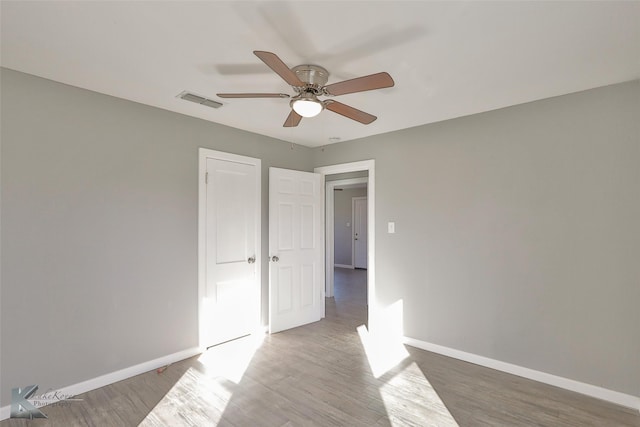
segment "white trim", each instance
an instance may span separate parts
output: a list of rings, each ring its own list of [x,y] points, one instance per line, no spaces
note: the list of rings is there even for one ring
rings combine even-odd
[[[403,342],[407,345],[486,367],[533,380],[610,402],[640,411],[640,397],[627,394],[547,373],[501,361],[443,346],[423,341],[408,337],[403,337]]]
[[[319,167],[315,167],[314,172],[322,174],[323,182],[326,175],[350,172],[368,171],[367,183],[368,206],[367,204],[368,218],[368,244],[367,248],[368,256],[367,282],[368,288],[367,298],[368,306],[368,322],[369,330],[375,329],[377,319],[376,315],[375,274],[375,169],[375,160],[365,160],[361,161],[334,165]],[[330,230],[328,225],[325,225],[325,235],[327,236],[326,263],[326,271],[325,280],[333,286],[333,246],[329,246],[329,236],[332,243],[333,226]],[[326,196],[323,199],[329,200]],[[333,221],[331,217],[331,225]]]
[[[206,160],[210,158],[226,161],[252,165],[256,167],[256,189],[258,213],[256,220],[256,265],[258,309],[256,324],[256,331],[260,330],[262,319],[261,311],[262,303],[262,274],[261,241],[262,231],[261,227],[262,211],[261,183],[262,169],[260,159],[203,148],[199,148],[199,164],[198,187],[199,194],[198,219],[198,314],[199,346],[201,351],[206,351],[205,334],[203,324],[204,319],[202,307],[202,302],[205,295],[206,279]]]
[[[376,160],[371,160],[366,160],[347,163],[325,166],[318,167],[314,168],[314,172],[319,173],[323,175],[336,174],[342,173],[355,172],[373,169]]]
[[[65,396],[75,396],[130,378],[134,376],[154,370],[159,368],[194,356],[201,353],[199,347],[195,347],[158,358],[129,367],[78,383],[64,387],[56,391],[58,395]],[[0,420],[8,419],[10,416],[10,405],[0,408]],[[46,393],[53,393],[51,390]]]
[[[352,265],[338,264],[334,264],[334,267],[339,268],[351,269],[355,269],[356,268]]]
[[[326,203],[324,191],[325,187],[324,180],[325,176],[321,174],[319,187],[320,193],[320,201],[321,227],[325,227],[326,221],[325,217],[326,215]],[[325,284],[322,288],[321,294],[320,309],[320,318],[323,319],[326,317],[326,305],[325,300],[327,288],[326,285],[326,264],[325,268],[320,271],[322,276],[321,281]],[[326,254],[327,249],[325,244],[327,244],[326,239],[320,238],[320,242],[322,254]],[[326,237],[326,230],[321,230],[321,236],[323,233]]]
[[[335,194],[334,189],[339,186],[344,186],[358,184],[364,184],[368,183],[368,177],[361,177],[359,178],[354,178],[331,181],[326,181],[325,190],[325,197],[322,199],[326,201],[325,212],[325,230],[326,252],[325,269],[326,297],[334,297],[334,267],[338,265],[334,265],[335,260],[334,247],[334,226]],[[340,265],[344,268],[354,268],[352,264],[351,266]]]

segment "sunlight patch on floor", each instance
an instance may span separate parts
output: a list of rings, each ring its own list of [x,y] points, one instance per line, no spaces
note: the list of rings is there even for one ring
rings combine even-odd
[[[171,425],[191,425],[195,426],[216,424],[221,420],[226,408],[257,350],[264,340],[265,334],[258,333],[210,348],[198,358],[199,366],[189,368],[162,399],[146,417],[140,425],[147,427],[155,427]]]
[[[356,328],[365,351],[370,368],[375,378],[379,378],[387,372],[395,367],[410,355],[406,350],[399,337],[394,338],[386,334],[370,333],[364,324]]]
[[[191,425],[196,426],[219,422],[228,403],[231,399],[233,391],[220,382],[197,369],[191,367],[184,373],[171,389],[138,426],[157,427],[171,425]]]
[[[199,357],[198,361],[205,367],[207,375],[214,377],[222,377],[236,384],[239,384],[257,350],[262,344],[266,335],[257,333],[210,348]]]
[[[392,426],[418,425],[440,427],[459,426],[439,396],[416,363],[412,361],[408,366],[388,380],[379,389],[384,403],[388,418]],[[416,396],[420,396],[420,401],[416,402]]]
[[[374,315],[370,320],[370,331],[364,324],[356,328],[365,351],[372,372],[375,378],[378,378],[397,365],[409,356],[403,344],[403,301],[399,300],[394,303],[384,308],[375,310]]]
[[[375,310],[373,322],[369,331],[365,325],[358,326],[357,330],[365,352],[373,376],[384,383],[378,388],[384,404],[388,419],[392,426],[416,425],[440,427],[459,426],[418,365],[410,359],[410,355],[403,344],[404,326],[403,299],[388,306]]]

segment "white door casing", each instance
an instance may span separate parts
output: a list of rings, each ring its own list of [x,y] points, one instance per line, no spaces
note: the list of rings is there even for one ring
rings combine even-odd
[[[364,171],[368,171],[368,187],[367,191],[368,205],[368,251],[367,286],[368,318],[368,330],[375,330],[381,322],[378,319],[376,300],[375,271],[376,248],[375,241],[375,160],[365,160],[361,161],[317,167],[313,170],[323,176],[351,172]],[[325,231],[327,244],[326,264],[326,270],[327,288],[332,290],[333,286],[334,263],[332,247],[333,243],[333,227],[327,227]],[[327,194],[327,200],[332,200],[332,193]],[[326,208],[333,212],[333,206],[329,206],[329,201]],[[327,213],[327,222],[332,221],[330,217],[330,213]]]
[[[366,269],[368,265],[367,260],[367,197],[352,197],[352,210],[353,250],[352,257],[354,267]]]
[[[200,157],[201,172],[200,211],[200,276],[199,297],[200,347],[204,348],[252,333],[259,327],[260,317],[260,181],[261,170],[260,160],[201,148]]]
[[[324,244],[322,179],[319,174],[276,168],[269,168],[269,216],[270,276],[269,291],[269,332],[273,333],[320,320],[324,315]]]

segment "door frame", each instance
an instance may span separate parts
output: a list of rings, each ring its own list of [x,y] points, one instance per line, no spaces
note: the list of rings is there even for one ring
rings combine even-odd
[[[334,212],[335,208],[335,195],[334,191],[336,187],[358,184],[368,184],[368,177],[360,177],[330,181],[326,181],[325,190],[326,190],[325,197],[326,202],[325,219],[326,260],[325,277],[326,287],[325,285],[326,297],[334,297],[334,277],[333,273],[335,268],[335,238],[334,234],[335,230]]]
[[[368,201],[367,206],[368,227],[367,234],[367,252],[368,258],[367,281],[367,293],[368,315],[369,331],[376,326],[373,326],[376,320],[375,273],[376,268],[375,261],[375,159],[318,167],[314,168],[314,172],[322,174],[322,188],[325,192],[325,176],[333,174],[364,171],[368,171],[367,192]],[[333,227],[329,227],[327,221],[330,219],[333,225],[333,215],[327,214],[328,207],[325,210],[325,236],[327,243],[325,250],[326,255],[325,262],[326,273],[325,278],[326,283],[325,287],[328,288],[329,280],[333,286],[334,265],[333,252]],[[326,193],[323,198],[328,206],[328,200]],[[331,191],[330,198],[333,203],[333,191]],[[330,289],[333,293],[333,287]],[[332,242],[331,246],[328,242]]]
[[[206,327],[204,323],[203,302],[206,292],[206,198],[207,194],[206,175],[207,159],[214,159],[251,165],[256,167],[256,195],[257,217],[255,241],[256,245],[256,279],[258,310],[256,314],[256,331],[260,329],[262,304],[262,268],[263,264],[261,256],[262,207],[261,186],[262,169],[260,159],[203,148],[199,148],[198,194],[198,345],[201,351],[206,351],[205,333]]]
[[[356,228],[355,223],[356,225],[356,201],[361,200],[367,200],[367,196],[359,196],[355,197],[352,197],[352,231],[351,248],[352,264],[355,269],[356,267],[356,255],[355,234]],[[368,213],[368,205],[367,207],[367,215]],[[367,227],[367,235],[368,233],[368,225]]]

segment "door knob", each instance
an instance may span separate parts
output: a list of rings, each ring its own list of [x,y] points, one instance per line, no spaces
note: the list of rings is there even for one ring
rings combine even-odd
[[[248,258],[247,262],[250,264],[251,264],[255,263],[256,259],[255,256],[251,256],[253,257]]]
[[[272,259],[273,262],[277,262],[279,261],[279,257],[277,256],[273,256]]]

